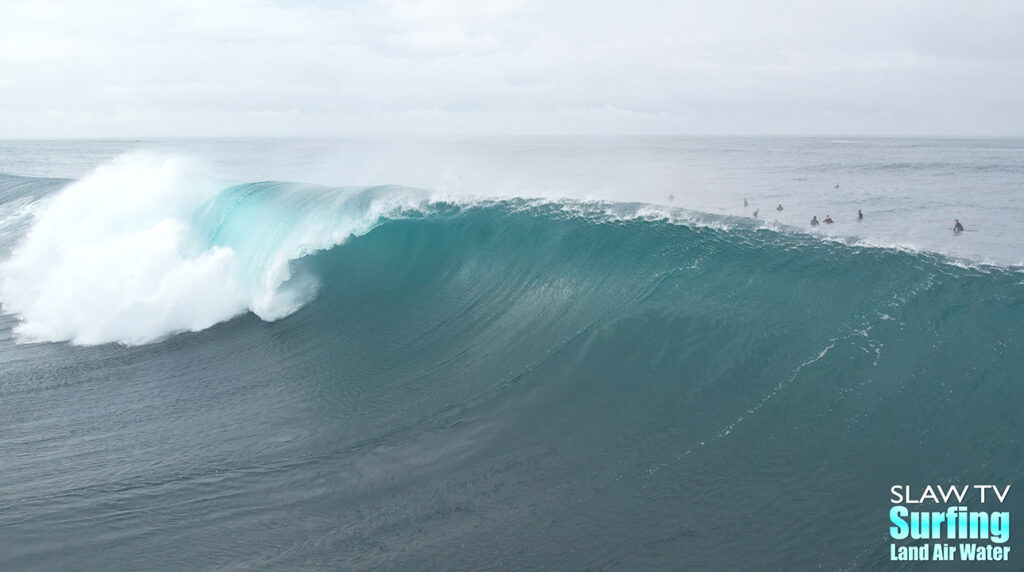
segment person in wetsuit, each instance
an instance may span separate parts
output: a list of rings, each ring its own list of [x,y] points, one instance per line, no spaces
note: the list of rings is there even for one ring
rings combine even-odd
[[[755,211],[753,213],[753,218],[758,218],[759,210],[760,209],[755,209]]]
[[[813,226],[818,226],[819,224],[819,222],[816,216],[817,215],[813,216],[810,222],[810,225]]]
[[[824,222],[828,224],[832,224],[834,222],[831,218],[830,215],[826,215]]]
[[[749,204],[746,198],[744,198],[743,201],[743,206],[746,207],[749,205]]]
[[[959,233],[964,231],[964,228],[957,218],[956,220],[955,218],[955,224],[953,228],[954,233]]]
[[[778,211],[780,211],[784,210],[782,205],[780,204],[779,204],[776,209]]]
[[[864,219],[862,218],[864,218],[861,210],[859,208],[857,214],[859,221]]]

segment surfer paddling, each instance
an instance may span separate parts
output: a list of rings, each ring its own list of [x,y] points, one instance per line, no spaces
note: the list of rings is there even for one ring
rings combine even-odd
[[[954,219],[955,225],[954,223],[953,232],[958,234],[964,231],[964,227],[963,226],[959,221],[958,219]]]

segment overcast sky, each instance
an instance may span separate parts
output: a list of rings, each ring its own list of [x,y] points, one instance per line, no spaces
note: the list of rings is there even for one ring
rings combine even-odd
[[[213,0],[169,2],[61,2],[0,0],[0,137],[30,137],[554,133],[910,135],[1024,135],[1024,0],[867,0],[863,1],[731,0],[685,1],[428,0],[328,1]]]

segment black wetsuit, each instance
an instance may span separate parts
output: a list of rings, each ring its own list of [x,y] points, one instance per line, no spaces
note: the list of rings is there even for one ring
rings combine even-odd
[[[815,216],[810,222],[811,226],[817,226],[819,225],[819,221],[818,221]]]
[[[961,223],[957,222],[955,226],[953,227],[953,231],[957,233],[962,232],[964,229]]]

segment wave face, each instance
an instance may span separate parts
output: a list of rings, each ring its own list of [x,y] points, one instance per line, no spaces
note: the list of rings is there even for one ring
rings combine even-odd
[[[15,363],[2,386],[10,404],[44,391],[126,391],[122,426],[84,415],[63,392],[48,413],[131,443],[139,463],[91,462],[114,455],[108,442],[83,442],[65,470],[89,475],[84,484],[43,478],[27,460],[10,466],[6,485],[26,500],[0,517],[15,523],[8,565],[83,563],[131,562],[138,555],[178,562],[183,541],[198,565],[375,567],[736,568],[884,568],[889,565],[885,519],[890,485],[905,483],[1017,483],[1024,470],[1019,453],[1024,352],[1024,277],[1018,269],[957,266],[936,255],[854,246],[757,227],[749,222],[627,205],[525,201],[439,202],[419,191],[392,187],[339,189],[287,183],[210,186],[179,178],[176,164],[143,162],[130,194],[121,186],[136,159],[52,193],[37,209],[34,223],[2,268],[4,310],[18,314],[17,332],[26,339],[141,344],[184,330],[200,331],[139,347],[30,346],[69,366],[61,383],[31,359]],[[51,488],[44,494],[9,484],[32,477]],[[186,453],[165,435],[192,442]],[[1018,494],[1008,510],[1024,510]]]

